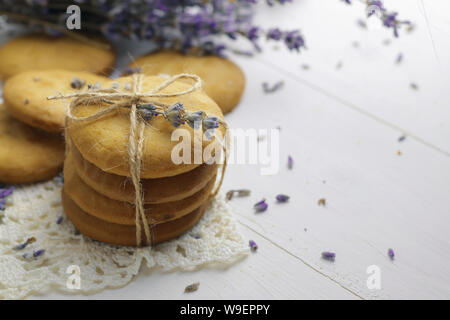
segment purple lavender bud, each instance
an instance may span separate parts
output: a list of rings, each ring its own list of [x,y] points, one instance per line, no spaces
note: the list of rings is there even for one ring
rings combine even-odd
[[[139,113],[144,120],[149,121],[155,116],[157,116],[159,113],[156,106],[150,103],[146,104],[141,104],[137,105],[137,109],[139,110]]]
[[[86,82],[83,80],[78,79],[80,78],[75,77],[72,79],[71,86],[73,89],[77,89],[78,90],[83,88]]]
[[[282,38],[282,32],[277,28],[271,28],[273,29],[269,29],[269,31],[267,33],[267,38],[270,39],[278,41],[279,40]]]
[[[333,261],[335,260],[336,254],[332,252],[324,251],[326,252],[322,252],[322,258],[328,260]]]
[[[258,202],[254,205],[254,208],[256,212],[263,212],[267,210],[268,206],[268,205],[265,201],[265,199],[262,200]]]
[[[290,156],[288,156],[288,160],[287,165],[288,169],[292,169],[294,164],[294,161],[292,157]]]
[[[393,249],[391,248],[389,248],[388,251],[388,255],[391,260],[394,260],[395,254]]]
[[[258,248],[258,247],[255,241],[251,240],[249,240],[249,246],[251,250],[251,251],[255,252]]]
[[[184,110],[184,105],[181,103],[176,103],[172,105],[165,111],[165,116],[174,127],[179,127],[183,122],[181,115],[182,110]]]
[[[0,211],[3,211],[5,209],[6,205],[6,200],[4,199],[0,199]]]
[[[0,198],[3,198],[12,194],[14,190],[14,187],[8,187],[10,188],[0,189]]]
[[[276,200],[281,203],[287,202],[288,201],[290,197],[288,195],[280,194],[276,196]]]
[[[44,249],[40,249],[38,250],[33,252],[33,257],[37,258],[38,257],[44,254],[45,252],[45,250]]]
[[[211,116],[213,117],[209,117],[203,118],[202,123],[202,128],[205,135],[209,140],[211,139],[213,134],[214,134],[214,129],[218,128],[219,126],[219,120],[217,117]]]
[[[199,128],[201,123],[202,123],[202,120],[204,112],[200,110],[199,111],[189,112],[184,118],[189,126],[195,130]]]
[[[56,223],[58,224],[58,225],[62,223],[63,219],[62,215],[61,217],[60,215],[57,219]]]

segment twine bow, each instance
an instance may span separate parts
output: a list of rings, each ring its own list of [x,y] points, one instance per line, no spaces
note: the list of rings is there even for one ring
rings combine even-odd
[[[136,242],[138,246],[142,245],[142,224],[144,229],[145,241],[145,245],[152,245],[152,235],[148,221],[145,214],[142,188],[140,180],[144,136],[145,122],[138,114],[138,104],[142,102],[150,103],[164,110],[168,109],[169,105],[159,102],[153,101],[147,101],[148,98],[156,98],[175,97],[188,94],[202,87],[202,81],[197,75],[187,74],[180,74],[172,77],[162,83],[157,87],[147,92],[141,92],[141,87],[143,78],[142,74],[134,74],[132,78],[131,86],[128,91],[122,91],[117,88],[106,88],[108,89],[94,88],[86,91],[64,95],[60,94],[48,97],[47,100],[73,98],[67,110],[66,121],[69,119],[73,122],[84,122],[97,120],[122,108],[130,108],[130,129],[128,143],[128,158],[130,170],[130,175],[135,191],[135,213],[136,235]],[[93,115],[83,117],[74,116],[74,110],[79,106],[88,104],[101,103],[106,107]],[[176,81],[182,78],[187,78],[195,81],[191,87],[185,90],[173,93],[161,93],[161,91]],[[226,164],[226,147],[225,149],[225,161],[222,170],[221,179],[217,187],[212,196],[216,195],[223,180]],[[226,126],[225,122],[221,121],[219,122]]]

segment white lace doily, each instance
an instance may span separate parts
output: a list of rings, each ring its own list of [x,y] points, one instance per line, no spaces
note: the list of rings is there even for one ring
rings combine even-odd
[[[9,196],[6,210],[0,213],[0,299],[13,299],[24,298],[30,295],[56,290],[63,292],[90,294],[109,288],[120,288],[134,279],[144,261],[150,269],[157,269],[165,271],[180,270],[192,270],[200,267],[231,264],[246,256],[249,251],[248,246],[237,229],[237,224],[222,196],[215,200],[198,225],[181,237],[151,248],[115,247],[91,240],[79,234],[63,213],[60,195],[62,183],[61,179],[56,178],[51,181],[34,185],[16,187],[13,194]],[[66,284],[70,275],[68,271],[68,266],[79,266],[82,283],[80,289],[72,289]],[[31,238],[36,239],[20,251],[14,248]],[[35,258],[32,253],[37,253]]]

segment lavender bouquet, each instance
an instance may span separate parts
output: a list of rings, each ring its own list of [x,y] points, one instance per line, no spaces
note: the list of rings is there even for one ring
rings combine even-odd
[[[305,39],[299,30],[281,30],[276,27],[264,29],[254,24],[253,19],[257,0],[165,0],[76,0],[72,1],[58,0],[0,0],[0,15],[7,16],[9,22],[38,26],[50,33],[67,33],[65,22],[68,16],[66,11],[67,7],[73,4],[78,5],[82,14],[82,29],[70,32],[102,36],[112,40],[122,38],[140,40],[151,40],[160,48],[170,48],[186,52],[192,49],[203,54],[212,54],[223,55],[226,49],[248,54],[260,50],[259,41],[266,40],[282,42],[290,50],[299,52],[305,45]],[[387,28],[392,28],[397,37],[399,27],[410,22],[398,20],[397,13],[387,11],[382,2],[373,0],[359,0],[367,6],[368,15],[380,12],[379,17]],[[247,39],[252,45],[253,50],[246,51],[234,49],[225,43],[230,43],[227,39],[235,40],[239,38]],[[269,6],[282,5],[293,0],[264,0]],[[341,0],[350,5],[352,0]]]

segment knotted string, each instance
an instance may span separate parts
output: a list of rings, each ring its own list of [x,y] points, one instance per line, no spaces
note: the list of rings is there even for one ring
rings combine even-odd
[[[156,98],[175,97],[188,94],[202,87],[201,79],[198,76],[189,74],[180,74],[172,77],[162,83],[154,89],[147,92],[141,92],[142,78],[142,74],[133,74],[130,91],[122,91],[117,88],[100,89],[100,88],[64,95],[60,94],[48,97],[49,100],[58,99],[74,98],[69,105],[66,117],[66,123],[69,118],[73,123],[91,121],[97,120],[122,108],[130,108],[130,128],[128,144],[128,158],[130,170],[130,175],[135,191],[135,213],[136,235],[136,242],[138,246],[142,245],[142,224],[144,228],[145,241],[145,245],[152,245],[152,236],[149,223],[145,214],[142,188],[140,179],[145,125],[145,121],[138,114],[138,103],[144,102],[153,104],[165,110],[170,106],[161,102],[149,101],[145,101],[145,98]],[[161,91],[180,78],[188,78],[196,81],[191,87],[185,90],[174,93],[161,93]],[[105,108],[89,116],[81,117],[74,115],[74,110],[81,105],[91,104],[94,103],[101,103]],[[222,169],[221,178],[216,189],[210,196],[215,196],[219,190],[223,180],[225,172],[227,157],[227,147],[221,141],[222,147],[225,151],[224,163]],[[226,122],[219,121],[219,122],[226,127]]]

